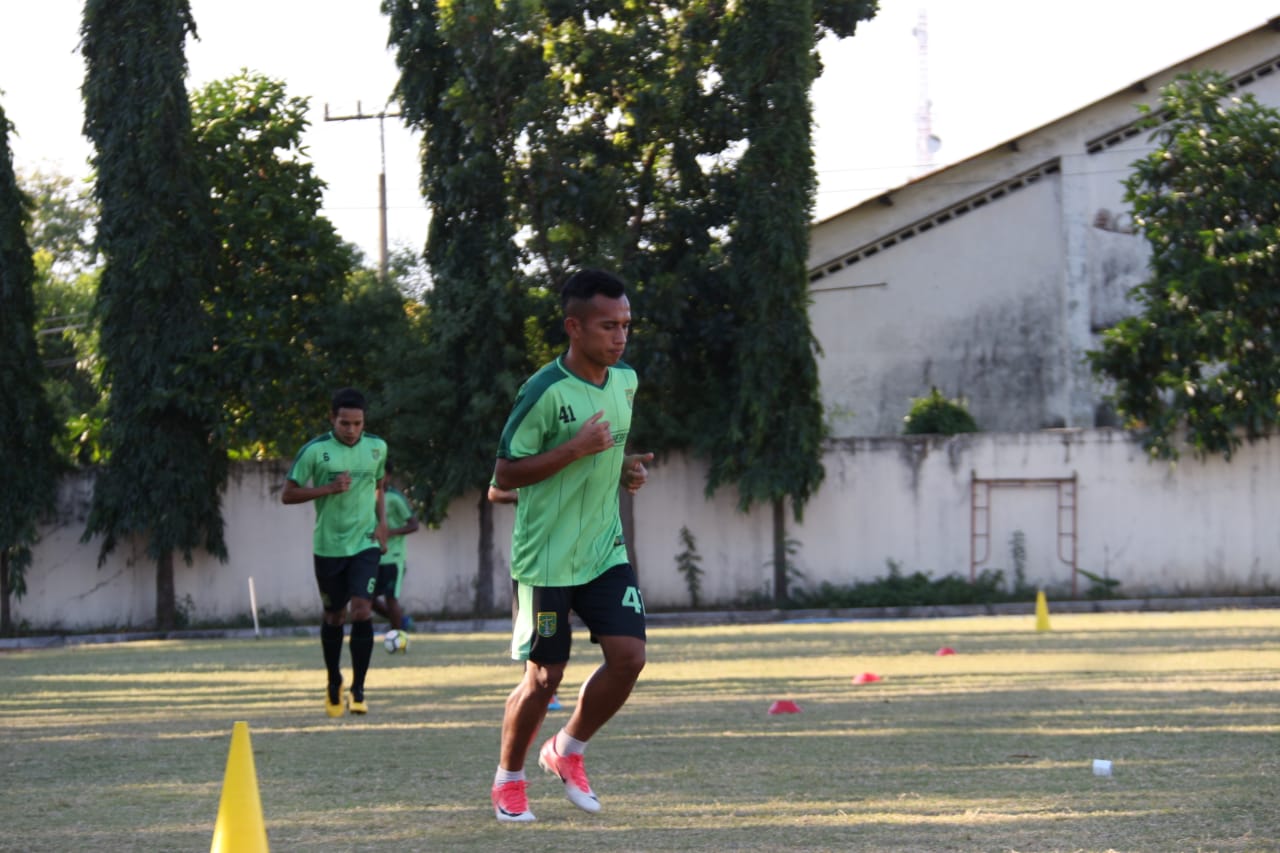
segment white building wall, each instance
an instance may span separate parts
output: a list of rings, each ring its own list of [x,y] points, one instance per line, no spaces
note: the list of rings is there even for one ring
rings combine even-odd
[[[936,386],[948,397],[963,397],[983,429],[1017,431],[1055,426],[1079,427],[1108,424],[1103,389],[1091,374],[1085,354],[1098,345],[1099,333],[1134,310],[1128,292],[1147,278],[1148,245],[1135,231],[1123,184],[1134,162],[1152,149],[1152,130],[1136,128],[1139,104],[1158,105],[1159,91],[1184,70],[1213,68],[1236,80],[1238,92],[1280,107],[1280,30],[1263,26],[964,161],[941,169],[814,225],[809,256],[814,331],[824,351],[819,361],[823,398],[833,436],[897,434],[911,401]],[[1043,168],[1032,185],[1017,179]]]
[[[934,385],[947,397],[964,397],[979,424],[1012,431],[1065,424],[1067,377],[1065,343],[1058,329],[1063,315],[1062,233],[1059,177],[1051,175],[991,202],[950,214],[949,219],[812,283],[811,326],[822,350],[819,378],[829,422],[836,436],[900,434],[912,398],[926,396]]]
[[[801,545],[794,561],[804,574],[799,586],[844,585],[885,577],[890,559],[905,573],[969,576],[971,569],[1001,569],[1013,577],[1008,541],[1020,530],[1027,544],[1026,580],[1064,596],[1072,590],[1072,570],[1056,556],[1059,505],[1052,489],[1001,487],[992,493],[989,524],[990,558],[973,568],[972,478],[1007,480],[1077,478],[1075,538],[1079,568],[1118,579],[1125,595],[1274,592],[1280,582],[1280,531],[1270,512],[1280,501],[1280,441],[1246,445],[1230,463],[1217,458],[1171,465],[1153,462],[1123,432],[1108,430],[1052,430],[1026,433],[980,433],[951,437],[845,439],[831,443],[824,457],[826,482],[788,534]],[[637,562],[642,589],[650,609],[687,608],[690,597],[675,562],[684,525],[694,534],[703,572],[701,602],[727,607],[771,592],[772,524],[769,505],[741,514],[732,488],[705,499],[703,465],[675,456],[654,463],[648,483],[635,500]],[[176,564],[176,594],[198,621],[248,616],[251,577],[260,611],[319,616],[311,562],[312,507],[280,504],[284,465],[244,463],[236,465],[224,501],[230,559],[225,565],[198,551],[192,566]],[[124,543],[98,568],[98,542],[80,543],[92,482],[79,475],[64,483],[59,521],[44,528],[28,576],[29,594],[13,603],[13,619],[34,629],[143,627],[154,615],[154,566],[139,543]],[[470,613],[477,562],[477,499],[475,494],[456,501],[442,528],[409,535],[406,603],[414,613]],[[497,608],[509,607],[508,553],[513,509],[497,505],[495,519]]]

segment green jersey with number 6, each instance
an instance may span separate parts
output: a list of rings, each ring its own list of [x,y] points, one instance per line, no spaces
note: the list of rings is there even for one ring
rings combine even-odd
[[[351,478],[350,490],[315,499],[316,521],[313,537],[313,549],[316,556],[341,557],[352,556],[377,545],[374,535],[377,524],[376,490],[385,473],[387,446],[385,440],[365,431],[354,446],[346,445],[330,431],[309,441],[298,452],[287,475],[287,479],[301,486],[324,486],[332,482],[342,473],[347,472]]]
[[[611,367],[600,387],[573,374],[563,363],[563,355],[534,373],[523,385],[503,431],[498,452],[500,458],[514,460],[542,453],[570,440],[596,412],[602,411],[613,435],[614,447],[577,460],[546,480],[520,488],[512,540],[511,573],[514,580],[533,586],[556,587],[584,585],[615,565],[628,562],[619,511],[619,485],[638,377],[633,369],[621,362]]]

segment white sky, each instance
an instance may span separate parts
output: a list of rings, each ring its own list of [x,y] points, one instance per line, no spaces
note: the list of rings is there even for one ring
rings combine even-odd
[[[914,29],[921,9],[928,14],[927,88],[933,133],[942,140],[933,162],[937,167],[960,160],[1121,89],[1136,80],[1280,16],[1280,0],[1221,0],[1207,7],[1202,0],[882,0],[878,18],[860,26],[855,38],[822,45],[825,73],[814,86],[815,148],[820,184],[815,214],[822,219],[915,176],[917,127],[922,65]],[[305,140],[319,176],[328,183],[324,211],[345,238],[362,247],[372,262],[377,256],[377,179],[380,169],[379,121],[325,122],[325,103],[332,114],[375,113],[384,106],[398,75],[386,42],[387,27],[376,0],[190,0],[201,40],[188,43],[189,90],[248,68],[286,81],[289,95],[310,98],[313,122]],[[18,134],[10,139],[19,171],[43,170],[78,176],[86,174],[90,148],[81,134],[83,63],[77,51],[82,3],[77,0],[0,0],[0,101]],[[393,118],[385,124],[389,241],[419,249],[425,241],[428,214],[418,191],[418,139]]]

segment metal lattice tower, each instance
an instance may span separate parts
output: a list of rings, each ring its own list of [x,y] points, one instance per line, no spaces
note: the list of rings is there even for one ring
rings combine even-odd
[[[933,163],[933,156],[941,143],[932,131],[932,104],[929,96],[927,11],[922,7],[918,13],[917,23],[912,32],[917,42],[918,74],[918,96],[916,122],[917,133],[916,140],[916,166],[918,174],[931,170]]]

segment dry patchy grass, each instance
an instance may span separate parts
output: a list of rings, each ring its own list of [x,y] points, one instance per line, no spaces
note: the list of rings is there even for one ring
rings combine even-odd
[[[530,761],[533,826],[499,825],[488,804],[502,704],[519,671],[503,658],[507,638],[496,634],[418,635],[408,656],[377,653],[369,681],[370,717],[328,720],[323,713],[319,642],[312,638],[151,642],[0,654],[0,734],[5,740],[2,851],[171,851],[209,848],[233,722],[248,721],[266,826],[273,850],[854,851],[1265,851],[1280,848],[1280,612],[1226,611],[1208,613],[1052,615],[1052,631],[1036,633],[1031,616],[651,629],[649,666],[629,704],[592,744],[587,761],[605,809],[595,817],[575,810]],[[547,730],[567,718],[573,691],[599,659],[583,638]],[[776,699],[795,700],[801,714],[768,715]],[[1113,777],[1092,776],[1092,758],[1113,760]],[[868,670],[883,679],[855,686],[850,678]]]

